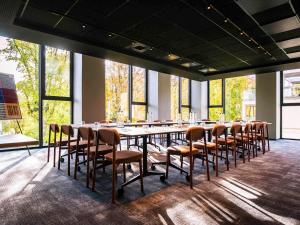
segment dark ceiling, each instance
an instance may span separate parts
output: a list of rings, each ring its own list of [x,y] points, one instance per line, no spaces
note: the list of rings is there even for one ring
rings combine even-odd
[[[15,19],[14,24],[84,42],[153,61],[202,74],[209,75],[219,74],[225,72],[298,61],[300,56],[300,25],[298,15],[300,8],[299,0],[213,0],[209,1],[195,0],[111,0],[104,1],[79,0],[24,0]]]

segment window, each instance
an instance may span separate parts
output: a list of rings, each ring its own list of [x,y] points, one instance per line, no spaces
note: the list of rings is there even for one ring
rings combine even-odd
[[[144,120],[148,118],[146,118],[147,106],[147,73],[146,69],[138,67],[132,66],[131,81],[131,118],[132,122],[135,122],[139,120]]]
[[[22,115],[23,119],[19,120],[22,131],[26,135],[38,139],[39,137],[39,83],[39,45],[27,42],[3,37],[0,37],[0,72],[5,73],[13,74],[15,78],[17,92]],[[8,121],[0,121],[0,133],[6,134],[11,133],[20,132],[16,121],[10,120]]]
[[[171,118],[172,120],[176,120],[178,116],[179,110],[179,77],[172,75],[171,75],[170,79],[171,87],[170,85],[171,97]]]
[[[106,115],[106,119],[109,120],[114,121],[118,119],[126,121],[129,117],[128,107],[128,98],[129,100],[128,94],[129,90],[128,86],[129,82],[129,67],[128,65],[106,60],[105,63],[105,81]]]
[[[50,123],[54,123],[63,124],[72,122],[73,87],[72,80],[72,66],[73,54],[68,51],[18,40],[8,38],[0,37],[0,72],[14,74],[15,78],[17,91],[23,119],[19,122],[24,134],[30,136],[39,140],[41,146],[48,141],[48,127]],[[0,133],[12,133],[19,132],[16,121],[0,121]]]
[[[171,75],[170,81],[171,85],[171,118],[172,120],[176,120],[178,119],[178,115],[180,112],[182,120],[189,120],[189,115],[191,107],[191,102],[190,98],[191,94],[190,85],[191,87],[191,82],[189,79],[177,77],[178,76]]]
[[[296,69],[292,70],[284,71],[281,74],[281,110],[282,110],[281,114],[282,118],[281,125],[281,137],[283,138],[296,139],[300,139],[300,124],[299,120],[300,108],[300,69]]]
[[[256,84],[255,83],[255,75],[250,75],[248,76],[243,76],[225,79],[225,117],[227,121],[233,121],[242,119],[245,120],[255,120],[255,108],[256,104],[255,91]]]
[[[42,94],[43,118],[43,139],[46,144],[48,141],[49,124],[54,122],[58,124],[70,124],[72,120],[71,117],[72,117],[71,78],[71,66],[70,62],[71,58],[71,53],[68,51],[51,47],[46,46],[44,52],[45,50],[45,79],[43,79],[45,83],[44,86],[45,87],[44,94]]]
[[[180,86],[181,105],[181,109],[180,107],[182,118],[184,121],[188,121],[189,119],[190,107],[191,109],[190,102],[190,80],[185,78],[180,78],[181,85]]]
[[[106,119],[113,121],[119,120],[126,121],[131,120],[135,122],[139,120],[145,120],[147,111],[147,70],[143,68],[128,65],[106,60],[105,63],[105,84],[106,106]]]
[[[214,120],[219,120],[222,113],[224,113],[224,80],[222,79],[218,79],[220,80],[212,80],[208,82],[208,97],[209,95],[208,104],[209,119]]]

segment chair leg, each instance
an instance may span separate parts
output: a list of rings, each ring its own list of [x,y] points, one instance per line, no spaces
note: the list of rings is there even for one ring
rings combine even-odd
[[[206,160],[207,174],[207,180],[209,181],[210,180],[209,167],[208,158],[208,154],[206,154]]]
[[[115,203],[116,195],[116,189],[115,191],[116,187],[117,179],[116,169],[116,165],[114,162],[112,166],[113,167],[112,176],[112,203]]]
[[[96,190],[95,189],[96,175],[97,160],[97,158],[95,155],[93,162],[93,171],[91,172],[93,172],[92,187],[92,191]]]
[[[79,158],[78,154],[78,150],[76,150],[75,156],[75,160],[74,175],[74,179],[77,179],[77,175],[78,165]]]
[[[70,176],[70,157],[72,154],[71,155],[69,149],[68,152],[68,165],[67,163],[68,176]]]
[[[167,153],[167,157],[166,170],[166,177],[165,175],[166,179],[168,179],[169,168],[170,162],[170,155],[171,154]]]
[[[54,143],[54,149],[53,147],[54,152],[53,159],[53,167],[57,166],[56,165],[56,143]]]
[[[190,155],[189,160],[190,158],[190,188],[193,189],[193,156]]]
[[[141,188],[141,192],[144,192],[143,179],[143,175],[142,164],[142,160],[140,160],[139,163],[140,176]]]
[[[49,162],[50,156],[50,141],[49,139],[48,148],[47,161],[48,162]]]
[[[216,149],[216,156],[215,154],[216,160],[215,168],[216,170],[216,176],[218,176],[218,146]]]
[[[237,150],[235,143],[233,146],[234,158],[235,163],[235,167],[237,167],[237,158],[236,160],[237,156],[237,152],[236,154]]]
[[[183,166],[183,156],[181,154],[180,159],[180,167],[182,170]],[[180,171],[180,174],[182,174],[182,171]]]
[[[125,163],[123,163],[123,181],[125,184],[126,180],[126,170]]]
[[[227,170],[229,170],[229,161],[228,150],[228,146],[226,143],[225,147],[226,153],[226,162]]]
[[[89,175],[90,171],[90,156],[91,155],[87,154],[87,167],[86,182],[86,187],[89,188],[90,174]]]
[[[61,151],[61,143],[59,146],[58,160],[58,170],[60,170],[60,165]]]

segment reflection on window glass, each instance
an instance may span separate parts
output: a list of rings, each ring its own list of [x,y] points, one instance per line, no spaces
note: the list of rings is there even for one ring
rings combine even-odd
[[[45,69],[46,73],[46,95],[49,96],[56,96],[69,97],[70,95],[70,52],[65,50],[50,47],[46,47],[46,65]]]
[[[124,121],[128,119],[128,78],[129,74],[128,73],[129,67],[128,65],[106,60],[105,63],[105,85],[106,107],[106,120],[111,120],[113,121],[117,119],[118,115],[121,112]]]
[[[146,106],[144,105],[132,105],[132,122],[136,122],[140,120],[146,120]]]
[[[63,124],[70,124],[71,122],[71,102],[67,101],[66,101],[43,100],[43,130],[44,131],[43,135],[43,139],[44,143],[48,143],[49,127],[50,123],[55,123],[60,125]]]
[[[181,110],[181,114],[183,122],[184,121],[188,121],[189,119],[189,115],[190,111],[189,108],[185,107],[182,107]]]
[[[209,105],[222,105],[222,80],[220,79],[218,80],[213,80],[209,81]]]
[[[145,94],[146,86],[145,88],[146,82],[146,70],[143,68],[137,67],[133,67],[132,72],[132,83],[133,87],[132,88],[132,100],[135,102],[145,102],[146,100]]]
[[[299,139],[300,139],[300,122],[299,118],[300,112],[300,106],[283,106],[282,109],[282,138]]]
[[[294,69],[296,70],[291,70],[283,71],[283,102],[286,103],[300,103],[300,69]]]
[[[172,120],[176,120],[179,112],[179,78],[177,76],[171,75],[170,81],[171,85],[170,90],[171,88],[171,118]]]
[[[256,85],[255,80],[255,75],[250,75],[248,76],[243,76],[231,78],[227,78],[225,81],[225,116],[226,120],[233,121],[242,119],[245,120],[255,120],[255,110],[256,98],[255,89]]]
[[[0,72],[4,73],[13,74],[15,78],[17,92],[21,111],[23,120],[19,120],[23,133],[28,136],[38,139],[39,128],[38,121],[39,116],[38,111],[39,92],[38,87],[39,80],[38,79],[39,57],[39,45],[14,39],[5,38],[0,36]],[[19,129],[16,121],[0,121],[0,133],[5,134],[19,132]]]
[[[212,120],[220,120],[221,115],[223,112],[223,108],[210,108],[209,111],[209,119]]]
[[[181,99],[182,97],[181,101],[182,100],[181,104],[184,105],[189,105],[189,79],[183,78],[181,78]]]

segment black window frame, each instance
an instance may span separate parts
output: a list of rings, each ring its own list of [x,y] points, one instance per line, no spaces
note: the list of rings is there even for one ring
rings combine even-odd
[[[222,108],[222,111],[224,115],[225,113],[225,81],[226,83],[225,78],[220,78],[222,79],[218,79],[216,80],[221,80],[222,82],[222,102],[221,100],[222,104],[220,105],[211,105],[210,102],[210,80],[208,80],[207,93],[207,116],[209,120],[210,118],[210,109],[213,108],[220,108],[218,109]]]
[[[185,78],[184,79],[188,79],[188,105],[186,105],[182,104],[182,80],[183,78],[182,77],[178,77],[179,81],[179,86],[178,90],[179,92],[178,97],[179,95],[178,104],[178,113],[182,114],[182,108],[188,108],[189,110],[189,114],[191,111],[191,79]]]
[[[73,111],[74,100],[74,53],[70,51],[70,69],[70,90],[69,97],[63,96],[56,96],[46,95],[46,47],[48,46],[43,45],[39,45],[39,147],[41,147],[45,146],[44,144],[43,135],[44,131],[43,124],[43,102],[46,100],[62,101],[66,101],[71,103],[71,121],[69,122],[73,123],[74,119],[74,109]],[[47,47],[51,47],[53,46],[49,46]]]
[[[283,121],[283,117],[282,113],[283,111],[283,107],[296,106],[300,106],[300,102],[298,103],[284,103],[284,76],[283,71],[280,71],[280,139],[295,140],[300,140],[300,139],[287,138],[283,138],[282,135],[283,126],[282,125]]]
[[[132,121],[132,107],[136,105],[141,106],[145,106],[145,115],[144,119],[146,120],[147,115],[148,111],[148,69],[141,67],[139,68],[143,68],[145,71],[145,78],[144,82],[145,86],[145,101],[134,101],[133,98],[133,76],[133,67],[137,67],[139,66],[129,65],[128,64],[129,68],[128,86],[129,84],[128,94],[129,102],[128,107],[129,107],[128,111],[129,115],[128,116],[130,121]]]

